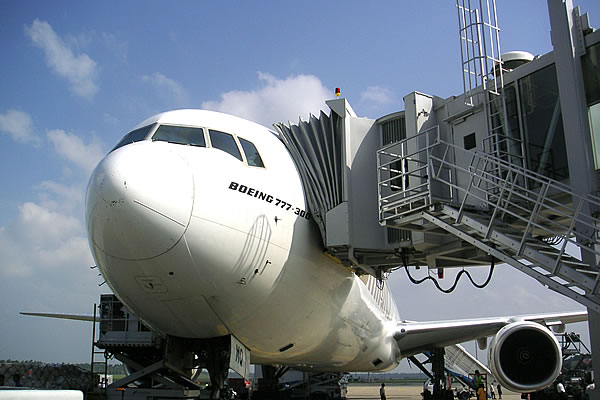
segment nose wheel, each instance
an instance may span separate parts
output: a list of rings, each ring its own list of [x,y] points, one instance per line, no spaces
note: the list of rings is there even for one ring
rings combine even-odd
[[[210,339],[205,348],[201,352],[204,359],[204,366],[208,371],[211,384],[211,390],[210,399],[216,399],[225,398],[225,394],[224,389],[229,370],[230,352],[230,341],[229,337],[222,337],[224,338]]]

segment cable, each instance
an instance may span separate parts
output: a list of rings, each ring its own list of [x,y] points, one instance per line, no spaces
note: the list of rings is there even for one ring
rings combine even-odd
[[[470,273],[464,269],[460,271],[457,275],[453,284],[449,289],[443,289],[440,285],[437,280],[429,275],[420,280],[417,280],[411,276],[408,267],[405,262],[405,270],[408,277],[410,281],[414,284],[420,284],[427,280],[432,280],[436,288],[444,293],[450,293],[454,291],[462,275],[466,274],[469,279],[474,286],[481,289],[487,286],[491,280],[495,266],[495,262],[493,258],[492,259],[488,276],[485,282],[481,284],[477,284],[472,278]]]

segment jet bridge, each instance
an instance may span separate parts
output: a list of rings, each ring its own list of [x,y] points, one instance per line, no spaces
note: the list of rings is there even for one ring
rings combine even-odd
[[[489,265],[493,259],[487,252],[469,245],[460,238],[450,234],[431,233],[409,227],[405,229],[380,218],[380,207],[378,200],[387,189],[395,195],[412,196],[425,184],[425,169],[411,170],[409,175],[398,175],[402,168],[393,151],[406,137],[412,126],[419,126],[426,134],[416,136],[416,141],[410,141],[410,146],[423,145],[439,136],[439,126],[431,123],[430,116],[434,102],[444,100],[414,92],[406,98],[407,110],[375,120],[357,117],[347,100],[343,98],[327,101],[331,111],[329,115],[322,112],[319,117],[311,115],[308,121],[285,125],[280,123],[274,125],[292,156],[300,173],[311,214],[320,229],[324,247],[328,253],[360,274],[369,273],[381,279],[384,273],[405,265],[428,266],[432,268],[459,267],[467,265]],[[436,196],[443,196],[441,185],[432,184],[431,191]],[[416,207],[418,200],[409,206]],[[391,158],[386,155],[391,151]]]
[[[400,259],[396,254],[398,249],[386,241],[386,230],[378,223],[377,185],[375,165],[377,149],[381,146],[379,128],[375,120],[358,117],[345,98],[326,101],[331,110],[330,116],[322,112],[318,118],[311,115],[308,121],[301,121],[297,124],[284,125],[280,123],[274,125],[295,161],[301,176],[311,214],[320,229],[324,246],[330,254],[356,270],[359,274],[368,273],[381,278],[383,271],[400,264]]]
[[[507,263],[552,289],[588,307],[590,330],[597,362],[600,366],[599,334],[600,328],[600,201],[599,194],[600,169],[600,31],[590,28],[588,16],[573,7],[570,0],[548,0],[554,51],[536,58],[523,52],[513,52],[502,56],[502,68],[496,47],[486,56],[482,38],[468,33],[490,28],[490,36],[497,36],[497,24],[480,21],[475,11],[458,2],[464,76],[477,78],[478,86],[469,81],[463,94],[445,99],[415,91],[404,97],[405,109],[376,120],[358,118],[345,99],[327,101],[332,113],[293,124],[275,126],[294,158],[301,174],[310,209],[320,229],[326,251],[360,274],[369,273],[381,279],[384,273],[402,266],[424,266],[437,269]],[[481,54],[464,47],[473,45]]]
[[[361,274],[370,273],[381,279],[383,273],[400,266],[414,265],[441,268],[488,265],[495,260],[507,263],[533,277],[550,288],[600,312],[598,266],[585,261],[585,257],[598,257],[599,251],[597,233],[598,218],[585,210],[600,210],[600,197],[574,191],[569,183],[566,156],[557,149],[564,141],[564,131],[556,121],[558,94],[554,93],[554,103],[548,107],[531,97],[541,93],[527,93],[528,87],[521,83],[550,76],[546,70],[554,67],[548,56],[539,60],[540,68],[517,81],[532,110],[522,117],[536,121],[548,117],[548,140],[540,155],[534,134],[516,131],[510,124],[515,117],[509,114],[501,126],[488,136],[486,108],[493,108],[492,103],[479,107],[466,106],[460,97],[447,100],[417,92],[405,96],[406,110],[378,120],[357,117],[345,98],[328,101],[332,113],[287,126],[277,123],[276,128],[292,154],[300,171],[311,212],[321,231],[324,246],[328,252]],[[514,101],[514,81],[509,80],[506,89],[508,102]],[[573,248],[580,249],[581,258],[566,251]],[[536,172],[523,166],[535,166]],[[519,146],[509,145],[518,140]],[[380,148],[387,141],[393,142]]]
[[[474,106],[472,92],[446,100],[416,92],[405,97],[406,136],[402,140],[389,144],[378,151],[379,219],[382,225],[411,231],[414,251],[426,253],[429,267],[448,266],[447,259],[463,258],[469,247],[515,267],[551,289],[567,296],[600,313],[600,276],[598,266],[600,251],[598,235],[599,215],[597,146],[599,89],[598,78],[600,71],[600,32],[592,30],[575,8],[572,30],[585,37],[572,52],[570,43],[565,51],[559,39],[572,33],[559,25],[567,11],[550,7],[555,51],[528,62],[513,71],[505,71],[503,89],[497,94],[483,89],[478,97],[484,100]],[[575,53],[580,65],[574,67],[569,55]],[[459,248],[448,237],[459,239],[461,244]],[[578,94],[573,90],[571,84],[582,89]]]
[[[576,17],[573,28],[585,39],[577,43],[581,66],[565,70],[564,49],[557,45],[554,53],[523,61],[521,66],[498,75],[504,81],[502,87],[488,83],[497,76],[482,76],[487,85],[447,99],[418,92],[404,96],[406,110],[375,120],[358,117],[344,98],[327,101],[332,112],[294,124],[275,126],[298,166],[312,214],[321,231],[324,246],[329,253],[360,273],[369,273],[378,277],[398,266],[421,265],[436,268],[488,265],[495,261],[502,261],[533,277],[548,287],[600,313],[600,275],[598,271],[600,248],[598,233],[600,202],[597,191],[599,157],[600,107],[600,32],[589,28],[587,18]],[[562,88],[576,78],[581,79],[583,106],[574,92]],[[585,129],[573,122],[573,114],[585,117]],[[561,31],[558,27],[552,30],[555,37]]]

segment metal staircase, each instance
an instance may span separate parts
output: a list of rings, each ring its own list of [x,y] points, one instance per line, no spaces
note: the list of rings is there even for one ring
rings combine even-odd
[[[435,127],[416,135],[378,150],[379,217],[381,225],[417,231],[454,235],[470,245],[530,275],[549,288],[573,299],[590,308],[600,312],[600,277],[599,270],[600,242],[598,235],[600,198],[574,193],[569,186],[533,172],[490,154],[464,149],[440,139],[439,130]],[[595,210],[594,218],[584,214],[581,210]],[[582,260],[594,260],[591,264]]]

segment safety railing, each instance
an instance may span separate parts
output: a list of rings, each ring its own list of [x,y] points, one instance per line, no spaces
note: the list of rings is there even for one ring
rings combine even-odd
[[[435,126],[417,135],[391,144],[384,147],[377,152],[378,192],[380,208],[379,216],[380,222],[385,223],[387,220],[411,213],[429,206],[433,201],[428,160],[429,152],[438,145],[439,137],[439,127]]]
[[[438,202],[452,205],[459,210],[456,222],[460,223],[463,212],[476,210],[488,224],[488,231],[499,228],[509,229],[512,235],[517,237],[521,244],[517,252],[520,256],[529,239],[534,237],[545,240],[552,239],[557,253],[555,271],[558,267],[567,246],[572,245],[580,249],[583,256],[587,253],[599,260],[598,220],[595,216],[600,209],[600,198],[574,192],[569,186],[485,153],[467,150],[442,140],[436,127],[415,136],[385,147],[378,152],[378,161],[380,222],[385,225],[392,225],[414,212],[431,206]],[[591,267],[598,269],[597,263]]]

